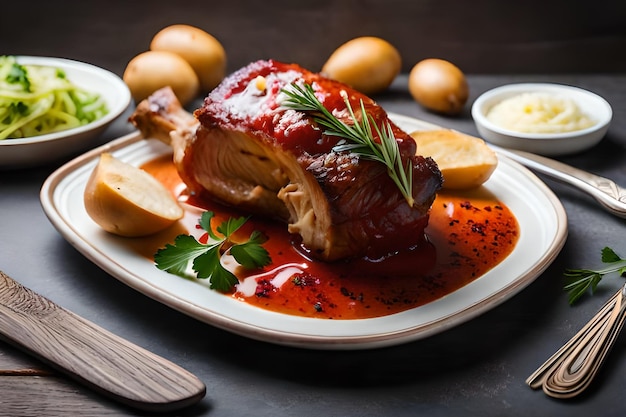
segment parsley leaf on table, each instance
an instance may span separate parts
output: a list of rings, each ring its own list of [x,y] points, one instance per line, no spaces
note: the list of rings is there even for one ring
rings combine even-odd
[[[199,242],[191,235],[180,235],[175,238],[174,244],[166,244],[165,248],[159,249],[154,257],[157,268],[186,278],[190,261],[198,279],[210,278],[210,288],[225,292],[229,291],[238,281],[237,277],[222,265],[221,259],[224,254],[229,253],[242,266],[248,269],[258,268],[271,264],[271,259],[266,249],[261,246],[266,241],[266,237],[258,231],[253,231],[247,241],[238,243],[231,240],[232,235],[248,220],[244,217],[236,218],[230,218],[221,223],[213,232],[211,225],[211,220],[214,216],[213,212],[207,211],[202,214],[199,223],[200,227],[207,232],[210,240],[205,244]]]
[[[571,306],[590,289],[592,295],[595,291],[598,284],[605,275],[616,272],[620,275],[626,275],[626,259],[623,259],[618,255],[609,247],[602,248],[602,262],[608,265],[604,268],[596,269],[567,269],[564,273],[565,277],[569,279],[569,283],[564,288],[568,293],[568,301]]]

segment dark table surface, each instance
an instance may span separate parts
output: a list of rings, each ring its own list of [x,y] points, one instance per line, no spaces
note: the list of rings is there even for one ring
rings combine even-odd
[[[556,401],[528,388],[524,382],[529,374],[574,334],[624,280],[614,277],[603,280],[596,295],[571,308],[562,289],[564,267],[598,266],[600,250],[607,245],[626,255],[625,222],[603,211],[595,202],[578,191],[545,179],[562,201],[568,216],[569,236],[562,251],[551,266],[527,288],[502,305],[469,322],[427,339],[384,349],[347,352],[319,351],[284,347],[240,337],[204,324],[162,305],[125,286],[86,259],[61,237],[43,214],[38,195],[42,183],[58,164],[33,169],[6,171],[0,174],[0,269],[18,281],[68,309],[194,372],[208,387],[206,399],[183,415],[256,416],[331,415],[343,416],[460,415],[618,415],[625,410],[621,397],[626,381],[626,361],[621,353],[626,346],[621,338],[594,385],[580,399]],[[56,412],[132,414],[132,410],[125,409],[54,374],[7,372],[42,368],[38,363],[22,357],[12,348],[0,343],[0,415],[45,415]],[[559,158],[567,163],[612,178],[626,185],[626,125],[622,116],[626,110],[626,76],[612,75],[558,76],[469,76],[472,98],[491,87],[515,81],[552,81],[572,84],[595,91],[612,103],[616,117],[605,139],[598,146],[582,154]],[[384,108],[476,135],[468,110],[454,120],[425,112],[411,100],[405,88],[406,76],[400,76],[389,93],[377,97]],[[123,117],[106,132],[99,142],[105,142],[131,130]]]
[[[525,378],[584,325],[624,280],[613,276],[602,281],[595,295],[570,308],[563,290],[563,269],[570,267],[590,267],[600,265],[600,250],[607,245],[626,256],[626,221],[606,213],[595,201],[574,189],[542,177],[563,202],[568,218],[569,235],[559,256],[533,283],[505,303],[468,322],[426,339],[389,348],[353,351],[321,351],[292,348],[247,339],[207,325],[171,309],[122,284],[81,255],[51,225],[40,206],[39,191],[44,180],[65,161],[57,161],[46,166],[0,172],[0,269],[26,286],[99,325],[192,371],[207,385],[207,396],[197,405],[178,414],[189,416],[439,416],[460,415],[483,416],[555,416],[624,415],[623,391],[626,386],[626,340],[620,338],[596,381],[582,397],[566,401],[555,400],[525,386]],[[524,74],[486,74],[479,71],[468,73],[471,96],[462,115],[452,118],[426,112],[411,99],[406,86],[406,70],[386,93],[374,97],[385,109],[472,134],[477,134],[468,109],[481,92],[506,83],[539,81],[565,83],[592,90],[607,99],[614,109],[614,121],[601,144],[581,154],[558,158],[568,164],[626,183],[626,74],[582,68],[585,72],[552,71],[538,65],[525,67]],[[75,415],[142,415],[78,385],[0,341],[0,415],[14,416]],[[93,39],[94,51],[83,45],[68,50],[56,43],[67,39],[52,32],[53,21],[42,20],[42,26],[51,30],[50,40],[44,32],[20,34],[27,37],[4,50],[15,54],[61,55],[94,63],[120,74],[132,53],[142,51],[138,41],[130,45],[119,39],[127,28],[120,26],[118,33],[101,23],[90,25],[81,20],[78,28]],[[133,130],[125,120],[132,108],[90,146],[99,145]],[[122,23],[146,28],[148,21],[130,17]],[[175,22],[161,15],[151,29]],[[47,8],[36,13],[56,13]],[[611,44],[625,39],[611,37]],[[116,47],[125,52],[116,55]]]

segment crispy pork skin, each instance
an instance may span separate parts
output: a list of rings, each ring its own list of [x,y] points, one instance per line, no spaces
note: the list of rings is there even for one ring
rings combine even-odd
[[[163,99],[163,91],[139,105],[131,120],[147,134],[156,135],[155,130],[170,128],[175,161],[182,179],[192,191],[251,212],[285,221],[291,234],[300,236],[302,246],[311,257],[329,261],[362,256],[378,258],[423,242],[430,207],[442,182],[440,171],[433,160],[416,155],[416,145],[412,138],[391,122],[384,110],[368,97],[345,85],[308,71],[294,64],[286,64],[273,61],[259,61],[246,66],[228,77],[207,96],[202,107],[193,112],[199,123],[194,124],[179,116],[168,115],[176,106]],[[413,194],[416,202],[411,208],[390,177],[384,165],[348,152],[334,152],[333,147],[338,144],[339,138],[325,134],[309,115],[280,106],[287,97],[280,91],[294,82],[310,84],[323,105],[337,117],[348,124],[352,123],[340,92],[345,91],[358,118],[361,100],[377,125],[390,122],[404,161],[411,161],[413,169]],[[187,121],[173,129],[179,120]]]

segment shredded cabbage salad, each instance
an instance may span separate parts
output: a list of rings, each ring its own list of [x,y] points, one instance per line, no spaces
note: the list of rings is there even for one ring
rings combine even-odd
[[[99,94],[86,91],[78,87],[68,80],[64,71],[58,68],[35,65],[23,65],[18,63],[14,56],[0,56],[0,140],[14,138],[24,138],[56,132],[76,127],[90,123],[106,115],[108,111],[106,104]]]

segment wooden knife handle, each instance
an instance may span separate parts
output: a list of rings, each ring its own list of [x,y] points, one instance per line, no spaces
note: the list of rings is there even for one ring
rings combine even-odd
[[[206,387],[196,376],[169,361],[125,340],[57,305],[44,297],[23,286],[0,271],[0,338],[31,354],[74,379],[117,401],[139,409],[158,412],[177,410],[191,405],[202,399],[206,392]]]

